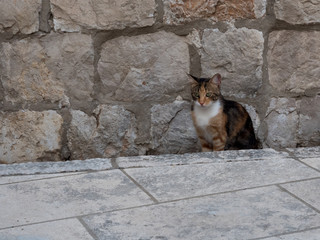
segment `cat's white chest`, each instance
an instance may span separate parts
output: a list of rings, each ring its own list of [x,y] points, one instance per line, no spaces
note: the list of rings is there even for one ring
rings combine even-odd
[[[195,120],[198,126],[202,128],[206,128],[208,125],[210,120],[218,114],[220,110],[221,105],[219,101],[216,101],[211,105],[207,107],[202,107],[198,105],[195,104],[194,108],[194,112]]]

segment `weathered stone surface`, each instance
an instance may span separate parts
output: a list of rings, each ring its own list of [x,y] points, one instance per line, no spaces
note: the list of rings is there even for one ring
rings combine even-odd
[[[46,102],[57,103],[61,106],[69,104],[69,99],[76,101],[91,101],[90,95],[93,87],[93,76],[94,72],[93,63],[93,49],[91,37],[83,34],[72,33],[63,35],[57,34],[51,34],[44,37],[39,40],[29,38],[10,43],[3,43],[0,52],[1,53],[0,66],[1,70],[0,77],[4,90],[5,100],[14,103],[35,103]]]
[[[216,163],[223,164],[221,163],[248,161],[248,159],[253,161],[266,160],[277,160],[280,158],[288,158],[289,154],[285,152],[281,152],[270,148],[264,148],[266,149],[252,150],[226,151],[204,152],[188,154],[178,155],[171,154],[165,155],[164,154],[160,155],[135,156],[133,157],[120,157],[115,160],[118,166],[122,168],[131,168],[152,167],[169,166],[186,165],[201,164],[212,163]]]
[[[127,0],[99,0],[95,1],[77,0],[73,1],[51,0],[51,6],[54,18],[54,26],[55,30],[59,30],[71,32],[75,31],[79,31],[83,28],[90,29],[103,29],[107,30],[114,29],[123,29],[126,27],[141,27],[154,25],[155,19],[156,4],[154,0],[133,1]]]
[[[70,127],[68,131],[68,144],[71,151],[72,159],[83,159],[95,157],[106,157],[138,155],[139,151],[134,142],[136,135],[136,120],[134,114],[128,111],[123,106],[99,105],[95,111],[96,118],[92,116],[91,117],[81,111],[75,110],[71,112],[72,116],[72,119]]]
[[[0,228],[8,228],[29,224],[50,221],[60,219],[70,218],[93,213],[105,212],[111,210],[127,208],[153,203],[151,199],[119,170],[114,170],[110,171],[106,171],[52,178],[39,180],[5,185],[0,185]]]
[[[303,231],[312,228],[319,227],[320,216],[317,212],[309,208],[298,200],[274,186],[255,189],[251,189],[237,192],[226,193],[219,195],[196,198],[120,211],[115,211],[99,215],[86,217],[83,219],[99,240],[118,239],[204,239],[206,240],[213,239],[225,240],[230,239],[236,240],[243,239],[264,239],[264,237],[278,235],[284,233]]]
[[[98,64],[98,70],[103,84],[106,88],[104,98],[112,96],[112,100],[131,102],[137,102],[147,100],[157,101],[158,100],[172,98],[178,95],[178,93],[188,88],[189,86],[187,81],[186,74],[189,70],[189,51],[185,38],[176,36],[175,34],[161,31],[157,33],[142,35],[131,37],[122,37],[111,40],[102,45],[101,57]],[[186,95],[190,96],[188,90]]]
[[[290,31],[285,30],[281,31],[275,31],[269,34],[268,53],[267,57],[268,63],[269,80],[272,86],[276,89],[283,92],[304,93],[306,90],[320,87],[320,83],[319,79],[320,73],[320,32],[315,31],[307,32]]]
[[[268,146],[277,148],[282,147],[296,147],[298,142],[297,137],[297,132],[299,121],[299,117],[297,111],[296,103],[295,99],[289,98],[291,99],[281,98],[272,98],[264,120],[267,125],[267,133],[265,141]]]
[[[185,101],[177,101],[177,100],[172,103],[155,105],[151,109],[151,127],[150,131],[152,147],[153,151],[151,153],[164,154],[170,153],[171,154],[191,152],[195,152],[199,151],[198,138],[193,125],[191,117],[190,103]]]
[[[248,158],[242,161],[222,161],[203,164],[182,165],[173,167],[171,166],[160,166],[148,168],[132,168],[126,169],[126,172],[138,182],[145,189],[160,201],[167,201],[198,196],[236,190],[280,183],[315,177],[320,177],[319,172],[293,159],[280,157],[278,158],[257,160]],[[168,181],[168,179],[174,179],[174,181]]]
[[[262,66],[263,60],[262,56],[264,47],[264,41],[262,32],[252,29],[243,28],[237,29],[233,28],[224,33],[219,31],[218,29],[208,29],[204,30],[202,42],[201,60],[202,72],[203,77],[210,77],[219,72],[222,76],[222,93],[226,95],[239,97],[254,96],[261,85],[262,81]]]
[[[16,175],[29,174],[39,174],[37,173],[45,174],[43,173],[50,174],[64,172],[76,172],[92,170],[91,171],[103,170],[107,170],[112,168],[111,161],[110,159],[102,159],[101,158],[97,159],[75,160],[70,161],[48,162],[51,159],[42,159],[46,162],[35,162],[37,163],[31,162],[6,165],[0,165],[0,176]]]
[[[256,137],[257,137],[258,133],[258,129],[260,125],[260,119],[258,114],[256,110],[253,106],[246,104],[242,104],[245,109],[246,109],[250,116],[252,121]]]
[[[22,239],[37,240],[43,239],[60,240],[64,239],[73,240],[95,240],[91,236],[86,230],[84,226],[80,223],[78,219],[74,218],[73,219],[69,219],[57,221],[46,223],[42,223],[29,226],[18,227],[2,230],[0,230],[0,239],[5,240],[18,240]]]
[[[316,0],[276,0],[275,3],[274,8],[275,14],[277,19],[283,20],[289,23],[294,24],[300,24],[319,23],[320,21],[320,2]]]
[[[318,239],[320,235],[320,229],[318,228],[319,229],[314,229],[301,232],[289,234],[287,234],[275,237],[265,238],[265,240],[302,240],[307,240],[305,239],[312,240],[318,240]]]
[[[14,34],[20,32],[24,34],[29,34],[38,31],[39,27],[39,14],[41,7],[41,0],[16,1],[8,0],[2,0],[0,3],[0,33],[6,31],[11,32]]]
[[[167,24],[179,24],[192,21],[194,20],[205,19],[216,22],[217,21],[223,21],[235,19],[244,19],[248,18],[250,19],[262,17],[265,13],[266,4],[266,0],[235,0],[223,1],[215,0],[211,1],[203,0],[190,0],[186,1],[176,0],[164,0],[164,22]]]
[[[319,146],[320,144],[320,112],[319,108],[320,104],[320,95],[318,95],[314,98],[303,98],[300,103],[299,120],[299,128],[298,132],[299,146]]]
[[[61,137],[62,123],[63,121],[61,116],[54,111],[35,112],[33,111],[21,111],[17,112],[9,113],[0,112],[0,125],[1,129],[0,136],[0,161],[3,163],[9,163],[44,160],[51,161],[55,161],[60,160]]]
[[[280,185],[283,187],[287,190],[292,193],[296,196],[308,203],[315,208],[317,208],[319,212],[320,210],[320,200],[319,202],[320,194],[320,190],[319,192],[320,184],[320,179],[316,179],[312,180],[304,181],[301,182],[291,183]]]

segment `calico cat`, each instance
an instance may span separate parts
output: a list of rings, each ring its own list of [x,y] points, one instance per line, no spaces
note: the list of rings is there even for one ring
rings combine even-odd
[[[243,106],[236,102],[224,99],[220,92],[221,78],[221,74],[216,74],[211,78],[199,78],[189,75],[191,82],[191,94],[193,99],[192,112],[192,117],[196,131],[202,147],[202,152],[209,151],[236,150],[237,149],[255,149],[259,148],[259,143],[255,136],[251,119],[248,113]]]

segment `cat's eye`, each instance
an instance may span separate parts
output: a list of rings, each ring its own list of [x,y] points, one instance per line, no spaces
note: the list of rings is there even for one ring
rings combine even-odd
[[[200,96],[198,92],[194,92],[194,97],[199,98],[199,96]]]
[[[213,94],[211,92],[207,92],[209,93],[206,93],[206,97],[212,97]]]

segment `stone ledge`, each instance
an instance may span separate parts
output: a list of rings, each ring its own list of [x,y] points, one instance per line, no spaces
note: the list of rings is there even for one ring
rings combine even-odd
[[[92,171],[110,170],[118,167],[123,169],[130,168],[154,167],[167,166],[190,165],[198,164],[219,163],[239,162],[250,161],[260,161],[264,160],[268,161],[281,158],[302,157],[306,157],[314,159],[320,157],[320,147],[311,147],[309,148],[296,148],[298,149],[289,148],[284,151],[278,151],[273,149],[249,150],[231,151],[217,152],[197,153],[178,155],[162,155],[126,157],[118,157],[115,161],[117,166],[115,168],[112,164],[112,159],[108,158],[99,158],[83,160],[77,160],[61,162],[34,162],[11,164],[4,164],[0,165],[0,176],[24,175],[39,174],[47,174],[71,172]],[[291,156],[287,153],[290,152]]]

